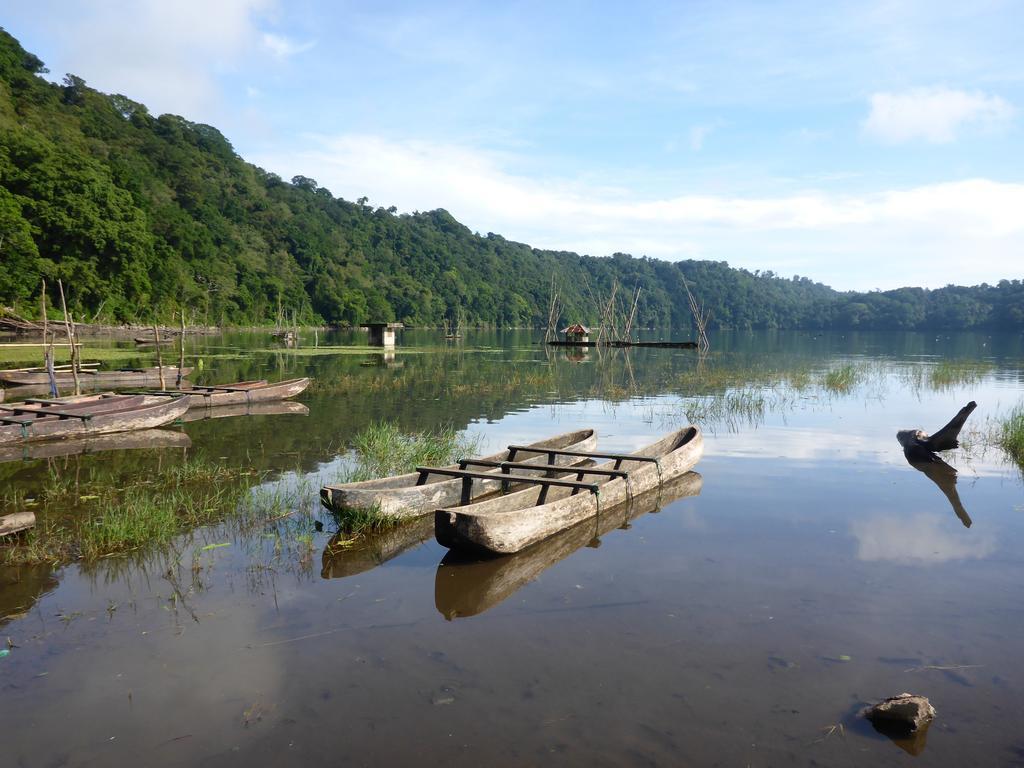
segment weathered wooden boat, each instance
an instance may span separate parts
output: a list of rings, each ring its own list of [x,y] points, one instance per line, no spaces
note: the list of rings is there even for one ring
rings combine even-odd
[[[321,490],[321,502],[330,509],[338,509],[378,507],[381,513],[400,518],[412,517],[427,514],[437,509],[458,503],[463,496],[463,481],[438,474],[426,477],[420,471],[373,480],[325,486]],[[477,497],[502,488],[502,481],[489,479],[501,476],[500,463],[522,458],[522,463],[538,466],[541,471],[549,471],[544,463],[564,465],[576,462],[580,459],[558,452],[563,450],[576,451],[591,451],[596,445],[596,436],[593,429],[583,429],[562,434],[524,446],[509,449],[493,455],[438,469],[456,471],[465,469],[467,462],[472,461],[476,466],[493,464],[488,475],[475,484],[472,496]]]
[[[202,386],[194,385],[184,390],[189,400],[189,408],[204,407],[208,408],[285,400],[296,396],[301,393],[309,386],[310,381],[307,377],[279,382],[269,383],[265,380],[245,381],[226,385],[212,386]]]
[[[217,406],[208,408],[200,407],[193,407],[181,418],[181,422],[188,423],[198,421],[246,416],[297,415],[309,415],[309,409],[304,404],[292,401],[269,401]]]
[[[23,402],[0,406],[0,445],[58,438],[79,437],[155,428],[179,419],[188,410],[188,402],[183,397],[171,395],[119,395],[106,393],[58,399],[30,399]]]
[[[148,429],[135,431],[48,441],[23,443],[12,445],[0,445],[0,462],[21,461],[98,453],[103,451],[144,450],[174,448],[183,449],[191,446],[191,439],[183,432],[164,429]]]
[[[700,429],[692,425],[676,431],[635,453],[625,454],[561,450],[563,456],[611,459],[590,468],[573,468],[577,473],[576,481],[541,477],[521,478],[509,475],[514,481],[537,487],[503,497],[499,496],[457,508],[440,509],[435,512],[435,538],[444,546],[504,554],[515,553],[550,536],[628,500],[691,469],[703,454],[703,438]],[[447,469],[421,468],[426,473],[438,472],[463,481],[463,496],[481,472],[465,471],[458,475]]]
[[[35,526],[36,522],[36,518],[34,513],[30,511],[24,511],[0,516],[0,537],[5,537],[26,530]]]
[[[144,336],[142,337],[135,337],[134,342],[141,346],[145,346],[168,345],[174,343],[175,339],[172,337],[164,337],[162,336],[158,342],[154,336]]]
[[[140,369],[92,370],[80,370],[79,379],[82,386],[88,388],[130,386],[160,386],[160,368],[154,367]],[[46,384],[50,381],[46,370],[32,370],[18,369],[12,370],[0,371],[0,380],[19,385],[33,385]],[[74,385],[74,374],[69,370],[57,370],[55,374],[56,383],[61,386]],[[178,366],[163,366],[165,382],[174,380],[178,374]],[[181,372],[183,377],[189,375],[194,370],[190,367],[182,367]]]
[[[501,603],[544,571],[585,546],[596,547],[600,545],[600,538],[617,528],[628,528],[630,522],[646,514],[656,512],[680,498],[696,496],[701,492],[703,479],[700,474],[690,471],[674,479],[650,489],[633,500],[610,510],[602,509],[601,514],[554,535],[519,553],[497,557],[474,557],[457,550],[451,550],[444,556],[435,573],[435,607],[447,619],[477,615]]]

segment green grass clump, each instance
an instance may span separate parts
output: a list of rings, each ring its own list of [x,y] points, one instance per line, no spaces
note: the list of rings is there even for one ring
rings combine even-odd
[[[998,426],[998,436],[997,441],[1000,447],[1019,465],[1024,466],[1024,403],[1013,408],[1008,415],[1001,420]]]
[[[992,367],[989,363],[973,361],[958,361],[942,360],[928,370],[928,376],[929,385],[934,390],[940,391],[959,386],[965,386],[975,384],[991,371]]]
[[[848,393],[860,382],[863,377],[860,369],[851,363],[843,366],[829,370],[824,375],[822,382],[823,386],[829,391],[837,393]]]
[[[353,440],[356,464],[343,481],[348,482],[411,472],[416,466],[446,464],[476,453],[478,448],[478,439],[467,436],[446,425],[436,430],[416,433],[404,433],[394,422],[379,422],[369,426],[357,434]]]
[[[348,534],[347,540],[351,542],[361,537],[389,530],[398,527],[403,522],[400,518],[382,513],[377,506],[361,508],[351,508],[333,512],[334,517],[338,524],[340,530]]]

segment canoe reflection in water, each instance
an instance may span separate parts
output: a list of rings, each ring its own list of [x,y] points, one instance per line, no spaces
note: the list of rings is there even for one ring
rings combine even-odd
[[[972,520],[962,504],[956,485],[958,476],[958,470],[933,453],[916,452],[905,450],[904,454],[907,461],[912,467],[925,474],[942,492],[965,527],[969,528],[972,524]]]
[[[597,516],[542,541],[516,554],[493,557],[474,557],[455,550],[449,551],[438,566],[435,577],[435,606],[448,621],[458,617],[469,617],[486,611],[505,600],[548,568],[585,546],[600,547],[600,537],[616,528],[629,529],[629,522],[645,514],[659,511],[666,505],[680,498],[696,496],[701,492],[703,479],[699,473],[690,471],[623,504],[602,512]]]
[[[413,518],[393,529],[360,539],[355,545],[349,545],[346,534],[340,533],[331,538],[323,552],[321,575],[323,579],[344,578],[368,571],[433,538],[434,532],[434,522],[431,516]]]

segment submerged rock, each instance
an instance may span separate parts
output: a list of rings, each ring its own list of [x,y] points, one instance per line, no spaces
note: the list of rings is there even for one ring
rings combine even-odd
[[[888,698],[868,708],[864,713],[867,718],[877,725],[901,726],[910,731],[918,730],[921,726],[929,723],[934,719],[936,712],[926,697],[905,692],[896,696]]]

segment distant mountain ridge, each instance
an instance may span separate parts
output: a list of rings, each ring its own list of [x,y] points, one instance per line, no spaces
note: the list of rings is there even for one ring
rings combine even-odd
[[[59,86],[43,79],[44,63],[0,28],[0,303],[32,316],[38,303],[40,277],[65,280],[76,315],[84,320],[167,320],[181,306],[191,321],[207,323],[262,323],[283,316],[302,322],[357,323],[379,319],[434,326],[458,318],[469,324],[519,326],[546,325],[552,277],[562,303],[561,320],[595,323],[616,282],[620,299],[627,304],[636,286],[641,288],[634,327],[672,328],[685,335],[691,323],[683,277],[710,311],[712,328],[1024,329],[1024,286],[1017,278],[990,285],[861,293],[839,292],[809,279],[735,269],[722,262],[686,260],[674,263],[620,253],[603,258],[532,248],[492,233],[476,235],[442,209],[408,214],[339,199],[309,177],[295,176],[290,183],[241,159],[217,129],[172,115],[155,116],[129,97],[99,93],[71,74]]]

